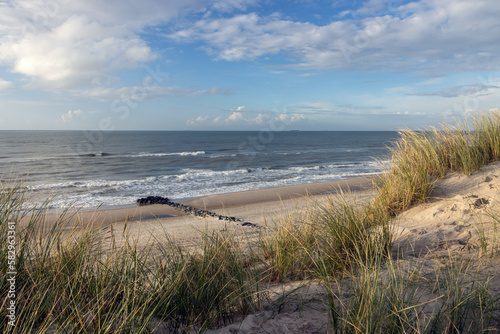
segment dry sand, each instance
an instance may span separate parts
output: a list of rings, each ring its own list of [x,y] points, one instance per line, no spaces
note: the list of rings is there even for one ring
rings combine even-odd
[[[395,246],[404,256],[424,257],[440,257],[452,253],[476,254],[481,251],[481,236],[483,235],[490,247],[494,246],[494,227],[500,228],[500,224],[492,217],[496,214],[500,220],[500,164],[496,163],[488,166],[470,176],[465,176],[454,174],[439,182],[430,199],[425,203],[412,208],[399,216],[396,222],[395,234],[399,237]],[[500,237],[499,230],[495,237]],[[497,246],[500,246],[500,242],[496,240]]]

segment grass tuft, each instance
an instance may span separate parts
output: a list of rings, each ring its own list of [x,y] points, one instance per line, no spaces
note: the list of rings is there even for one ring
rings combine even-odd
[[[165,328],[175,331],[204,330],[210,327],[227,324],[238,316],[255,310],[259,302],[258,285],[252,268],[245,264],[247,260],[232,236],[220,234],[205,235],[199,252],[189,252],[173,241],[159,242],[140,249],[137,242],[124,232],[125,244],[118,248],[114,246],[114,229],[90,229],[83,231],[65,231],[63,227],[69,217],[64,213],[50,229],[45,225],[45,209],[41,208],[28,211],[24,208],[27,198],[21,182],[12,186],[3,188],[0,197],[0,238],[6,241],[12,221],[16,227],[15,282],[16,326],[11,326],[8,322],[6,305],[10,302],[9,291],[10,284],[5,274],[0,279],[0,330],[4,333],[38,333],[55,332],[88,333],[143,333]],[[2,273],[9,272],[9,254],[6,242],[0,242],[0,269]]]
[[[306,211],[301,216],[289,217],[277,223],[275,229],[270,233],[261,235],[260,247],[263,261],[268,267],[268,278],[272,281],[283,281],[328,277],[347,270],[354,265],[368,261],[375,257],[388,253],[392,245],[392,236],[387,220],[381,221],[382,214],[374,215],[373,208],[360,205],[352,193],[345,193],[341,191],[335,200],[331,198],[324,204],[315,207]]]

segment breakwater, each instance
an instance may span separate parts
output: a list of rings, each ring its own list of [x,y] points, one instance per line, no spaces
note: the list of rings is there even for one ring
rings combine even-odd
[[[246,222],[242,219],[230,216],[226,216],[217,214],[217,213],[197,208],[179,203],[175,203],[168,198],[159,196],[148,196],[148,197],[137,199],[137,204],[140,206],[159,204],[163,205],[167,205],[172,207],[178,210],[198,217],[205,218],[212,217],[224,221],[239,223],[243,226],[248,227],[261,227],[258,225],[250,222]]]

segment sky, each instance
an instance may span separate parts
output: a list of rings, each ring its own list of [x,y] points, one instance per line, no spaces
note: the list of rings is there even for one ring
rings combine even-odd
[[[29,0],[0,0],[0,130],[297,130],[378,130],[420,129],[459,121],[465,118],[500,108],[500,4],[499,0],[421,0],[417,1],[377,0],[342,0],[336,1],[302,0],[279,1],[263,0]]]

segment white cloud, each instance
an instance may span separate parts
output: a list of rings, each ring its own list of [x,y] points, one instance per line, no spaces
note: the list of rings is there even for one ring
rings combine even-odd
[[[164,1],[147,0],[139,2],[132,0],[120,0],[58,1],[38,2],[18,0],[11,0],[0,4],[0,65],[8,66],[11,71],[25,75],[31,80],[31,86],[46,88],[69,88],[100,82],[112,72],[137,67],[145,62],[153,60],[156,56],[140,35],[147,28],[166,23],[182,14],[205,9],[204,0]]]
[[[172,0],[159,1],[157,0],[145,0],[138,2],[134,0],[90,0],[88,1],[69,1],[68,6],[61,6],[63,12],[67,15],[77,13],[83,13],[87,16],[92,18],[107,25],[118,26],[125,26],[136,31],[140,31],[145,27],[149,27],[168,22],[180,16],[186,15],[192,12],[202,11],[206,9],[208,1],[204,0],[182,0],[184,1]]]
[[[281,114],[275,118],[275,120],[286,124],[292,124],[297,122],[301,120],[306,118],[304,114],[300,114],[296,113],[292,114],[287,114],[283,113]]]
[[[212,124],[216,125],[220,125],[220,124],[224,123],[224,121],[222,117],[220,116],[216,117],[214,120],[213,118]]]
[[[243,120],[243,114],[240,112],[233,112],[226,120],[225,122],[227,123],[236,122],[242,120]]]
[[[249,128],[254,128],[257,126],[261,128],[270,126],[271,124],[276,125],[276,123],[282,124],[288,126],[302,120],[306,119],[305,114],[293,113],[283,113],[276,115],[276,112],[258,112],[257,116],[253,117],[245,117],[242,112],[235,111],[226,117],[219,116],[211,119],[207,116],[199,116],[188,120],[186,124],[191,127],[197,127],[202,126],[205,128],[213,127],[218,128],[242,128],[240,129]],[[254,111],[250,112],[254,114]]]
[[[474,85],[466,85],[447,87],[443,89],[435,91],[431,91],[414,93],[410,93],[409,95],[425,96],[438,96],[448,98],[463,96],[480,96],[489,95],[493,93],[492,91],[495,90],[500,89],[500,85],[492,85],[476,84]]]
[[[186,123],[189,127],[190,126],[196,125],[200,123],[205,123],[208,118],[208,116],[199,116],[196,118],[192,118],[186,121]]]
[[[302,73],[304,74],[300,74],[299,76],[304,77],[315,76],[319,74],[320,73]]]
[[[231,61],[238,60],[251,60],[266,54],[276,54],[282,51],[296,51],[304,48],[308,48],[311,43],[311,38],[318,41],[318,37],[311,36],[311,32],[316,30],[319,35],[322,29],[311,23],[301,23],[273,18],[262,18],[253,13],[226,18],[204,19],[196,22],[191,28],[177,32],[171,37],[181,40],[205,40],[209,45],[209,52],[218,58]],[[341,36],[344,23],[340,22],[332,25],[340,30],[335,34]]]
[[[267,115],[263,115],[262,113],[259,113],[257,117],[248,120],[248,123],[254,123],[257,125],[264,125],[267,121],[268,123],[269,118]]]
[[[245,107],[245,106],[239,106],[237,109],[237,111],[241,111],[246,108]]]
[[[74,117],[82,115],[86,114],[85,113],[85,112],[79,109],[77,110],[70,110],[66,113],[60,116],[63,122],[67,122],[71,121]]]
[[[293,56],[288,66],[301,69],[338,70],[419,71],[425,73],[484,70],[488,71],[500,68],[500,45],[496,39],[500,34],[498,19],[500,15],[500,3],[496,0],[423,0],[405,4],[376,0],[367,3],[350,19],[338,20],[322,26],[306,22],[296,22],[276,16],[261,17],[254,13],[239,15],[227,18],[204,18],[189,27],[170,36],[179,40],[205,41],[208,52],[216,58],[230,61],[253,60],[259,57],[285,52]],[[366,16],[374,13],[379,16]]]
[[[317,101],[311,102],[305,101],[289,105],[288,108],[289,112],[285,114],[280,115],[281,118],[290,119],[290,121],[296,122],[301,119],[305,119],[305,114],[309,118],[314,118],[318,119],[324,117],[330,118],[338,116],[343,116],[366,115],[376,113],[385,113],[387,112],[384,107],[373,105],[350,105],[352,104],[341,105],[323,101]]]
[[[11,82],[3,79],[1,77],[0,80],[0,90],[2,90],[12,88],[15,86],[14,83]]]
[[[295,123],[303,119],[305,119],[305,115],[301,114],[294,114],[290,115],[288,120],[287,120],[290,124]]]
[[[73,16],[58,26],[48,31],[35,34],[30,33],[17,40],[4,42],[0,46],[0,60],[12,66],[12,71],[30,77],[36,86],[63,88],[73,87],[92,83],[99,80],[109,72],[135,67],[139,64],[154,59],[154,55],[144,41],[120,27],[105,27],[82,16]]]

